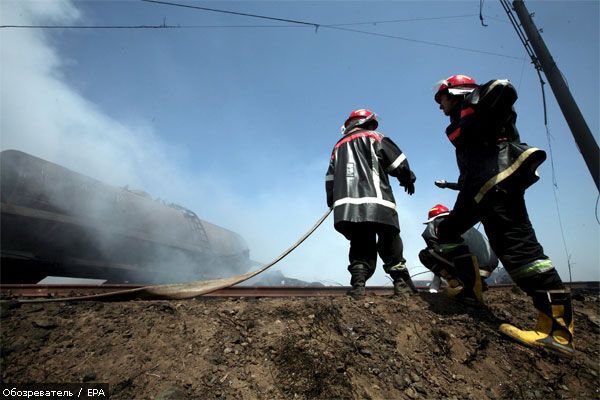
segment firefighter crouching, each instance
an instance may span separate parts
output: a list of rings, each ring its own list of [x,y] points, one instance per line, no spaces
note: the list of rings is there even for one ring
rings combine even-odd
[[[473,226],[462,235],[463,242],[456,243],[450,248],[445,248],[440,245],[437,235],[437,227],[450,213],[449,209],[440,203],[430,209],[428,213],[428,219],[425,223],[426,227],[422,236],[428,246],[419,253],[419,258],[423,265],[434,273],[435,277],[444,279],[448,286],[445,292],[451,297],[467,301],[479,301],[477,294],[488,289],[485,279],[489,277],[498,265],[498,260],[484,236]],[[476,257],[478,263],[470,263],[471,269],[466,274],[455,267],[454,260],[463,256],[470,257],[472,254]],[[481,289],[475,293],[477,283]],[[434,290],[439,289],[435,286]]]
[[[365,296],[365,282],[374,274],[378,253],[382,260],[385,272],[389,274],[394,281],[394,294],[415,293],[416,289],[410,277],[403,254],[403,249],[396,206],[388,175],[397,178],[410,196],[414,193],[415,174],[410,170],[407,158],[393,141],[377,131],[378,121],[374,113],[366,109],[360,109],[352,112],[341,128],[343,136],[336,144],[332,152],[326,179],[327,205],[333,208],[335,229],[344,235],[350,242],[348,270],[351,274],[351,290],[347,293],[354,297]]]
[[[531,330],[522,330],[510,324],[501,324],[500,332],[526,345],[544,348],[565,354],[573,354],[573,316],[570,291],[566,290],[558,273],[537,239],[529,218],[524,199],[524,191],[539,179],[536,169],[546,158],[545,152],[522,143],[515,124],[517,116],[513,106],[517,98],[516,90],[508,80],[492,80],[480,86],[471,77],[464,75],[454,75],[439,83],[436,90],[435,99],[441,110],[451,119],[445,133],[455,149],[460,176],[458,182],[459,193],[452,211],[438,226],[438,239],[445,245],[461,242],[460,235],[481,220],[492,248],[515,283],[533,299],[533,304],[539,312],[537,326]]]

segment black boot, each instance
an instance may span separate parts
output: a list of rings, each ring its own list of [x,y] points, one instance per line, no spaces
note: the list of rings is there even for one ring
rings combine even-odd
[[[350,283],[352,287],[351,289],[347,291],[347,295],[356,298],[364,297],[366,293],[365,285],[367,280],[368,270],[366,266],[362,263],[353,263],[347,268],[351,273],[351,278]]]
[[[407,282],[403,279],[401,279],[395,280],[393,284],[394,288],[394,295],[399,296],[405,294],[413,294],[418,292],[412,281],[409,276]]]
[[[365,296],[366,294],[366,290],[364,284],[365,283],[355,283],[350,290],[347,291],[346,294],[354,298],[360,298]]]
[[[394,295],[398,296],[404,294],[413,294],[418,292],[410,276],[409,272],[404,263],[402,263],[388,269],[389,273],[393,280],[394,288]]]

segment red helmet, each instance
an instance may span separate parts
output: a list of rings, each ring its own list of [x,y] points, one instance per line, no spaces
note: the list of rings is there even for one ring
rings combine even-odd
[[[428,220],[425,222],[428,223],[432,221],[436,218],[441,216],[448,215],[450,211],[447,207],[441,204],[437,204],[430,209],[428,213]]]
[[[466,75],[453,75],[448,78],[437,83],[434,87],[435,94],[434,98],[437,103],[440,103],[440,95],[446,91],[451,94],[456,95],[462,95],[470,93],[478,86],[474,79]]]
[[[378,125],[378,120],[376,114],[371,111],[367,109],[358,109],[351,112],[350,115],[345,122],[342,128],[342,134],[357,126],[362,125],[370,121],[374,122],[374,129],[376,129]]]

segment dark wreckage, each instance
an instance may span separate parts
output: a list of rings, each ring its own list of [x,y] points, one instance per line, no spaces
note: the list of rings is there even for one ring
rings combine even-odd
[[[1,199],[1,249],[0,282],[5,283],[35,283],[47,276],[101,279],[109,283],[168,283],[219,278],[244,273],[251,267],[248,248],[243,238],[234,232],[200,219],[193,211],[180,206],[155,199],[146,193],[109,185],[58,165],[16,150],[5,150],[0,153],[1,171],[0,195]]]

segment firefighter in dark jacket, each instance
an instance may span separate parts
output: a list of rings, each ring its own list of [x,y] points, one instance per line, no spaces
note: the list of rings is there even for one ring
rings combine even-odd
[[[488,288],[485,279],[489,277],[498,265],[498,259],[485,238],[478,230],[472,227],[461,235],[463,240],[450,252],[443,254],[438,253],[441,248],[437,234],[437,226],[449,215],[450,210],[442,204],[437,204],[428,211],[428,219],[425,223],[426,227],[422,236],[428,246],[419,253],[419,258],[425,267],[432,271],[434,275],[445,279],[448,285],[446,293],[452,297],[459,297],[464,296],[466,292],[453,262],[457,255],[466,254],[472,254],[476,256],[479,269],[478,276],[473,274],[468,276],[481,280],[482,291]]]
[[[537,239],[526,209],[524,198],[524,191],[539,179],[536,169],[546,158],[545,152],[522,143],[515,124],[517,116],[513,106],[517,98],[516,90],[508,80],[492,80],[482,85],[466,75],[454,75],[438,84],[435,97],[445,115],[450,116],[450,124],[446,130],[446,135],[455,148],[459,172],[458,187],[459,191],[454,208],[438,226],[437,232],[442,248],[460,242],[460,235],[481,220],[492,248],[515,283],[533,299],[533,304],[539,312],[537,326],[531,330],[522,330],[510,324],[501,324],[500,331],[515,340],[527,345],[546,348],[564,354],[573,354],[573,317],[570,292],[566,290],[558,273]],[[470,269],[462,268],[463,273]]]
[[[347,293],[354,297],[364,296],[365,292],[365,283],[373,274],[376,268],[377,254],[382,258],[384,271],[393,278],[395,295],[416,292],[403,256],[403,249],[396,206],[388,175],[396,177],[409,195],[414,193],[414,183],[416,179],[405,156],[392,140],[375,130],[378,126],[378,120],[374,113],[366,109],[360,109],[352,112],[341,128],[343,136],[336,144],[332,152],[329,166],[326,176],[327,205],[333,208],[334,216],[334,227],[350,241],[349,262],[348,270],[351,274],[351,290]]]

